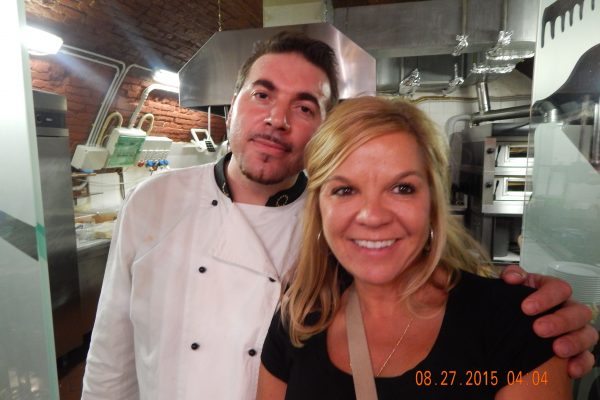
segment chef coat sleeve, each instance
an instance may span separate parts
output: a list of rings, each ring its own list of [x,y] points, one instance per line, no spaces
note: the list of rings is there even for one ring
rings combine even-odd
[[[134,256],[134,247],[130,240],[135,237],[133,230],[136,214],[130,200],[135,191],[128,197],[116,221],[110,248],[88,355],[83,383],[82,400],[100,400],[139,399],[139,393],[135,367],[135,357],[132,324],[130,320],[131,274],[130,270]]]
[[[293,362],[293,349],[287,329],[282,324],[280,310],[278,309],[273,318],[264,343],[261,356],[262,363],[270,373],[287,384],[289,377]]]

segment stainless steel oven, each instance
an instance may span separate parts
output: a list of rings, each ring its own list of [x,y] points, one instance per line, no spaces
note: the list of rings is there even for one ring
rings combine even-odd
[[[465,224],[474,236],[489,252],[493,260],[500,263],[519,261],[518,238],[521,232],[521,224],[524,205],[531,195],[531,185],[527,177],[527,169],[532,167],[534,160],[532,151],[528,143],[529,124],[493,123],[469,128],[461,133],[461,147],[458,190],[467,196],[467,209],[465,213]]]

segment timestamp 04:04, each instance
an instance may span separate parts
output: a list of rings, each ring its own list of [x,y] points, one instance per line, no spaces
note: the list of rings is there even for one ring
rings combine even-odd
[[[501,372],[493,370],[489,371],[473,370],[462,371],[448,370],[433,371],[425,370],[417,370],[415,374],[415,382],[417,386],[488,386],[524,384],[534,386],[544,385],[548,384],[548,375],[546,371],[542,371],[534,370],[528,373],[524,373],[520,371],[513,371]]]

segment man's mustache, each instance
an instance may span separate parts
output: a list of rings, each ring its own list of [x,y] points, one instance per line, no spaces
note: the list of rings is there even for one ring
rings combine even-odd
[[[272,134],[258,133],[259,134],[255,134],[250,138],[253,139],[258,139],[267,140],[272,142],[278,145],[283,147],[286,152],[291,152],[292,150],[292,146],[291,144]]]

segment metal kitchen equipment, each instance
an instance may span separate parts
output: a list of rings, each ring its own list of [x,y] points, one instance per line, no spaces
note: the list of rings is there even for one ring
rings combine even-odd
[[[471,127],[460,134],[462,143],[460,156],[459,191],[468,196],[465,224],[477,240],[488,250],[494,262],[519,262],[518,237],[521,231],[523,208],[526,200],[531,194],[527,179],[527,167],[533,165],[533,155],[529,150],[527,139],[529,123],[494,123]]]
[[[400,81],[407,77],[417,67],[422,81],[417,90],[432,92],[452,89],[457,74],[465,79],[460,86],[471,85],[483,81],[490,81],[504,75],[512,70],[519,59],[531,57],[535,49],[538,0],[436,0],[432,1],[414,1],[336,8],[333,13],[334,25],[357,44],[376,58],[377,68],[377,93],[398,94]],[[424,29],[423,21],[432,21]]]
[[[66,118],[67,106],[66,97],[52,93],[34,90],[33,95],[35,114],[38,152],[48,264],[56,356],[60,357],[83,344],[80,326],[80,298],[73,202],[68,131],[66,127]]]
[[[337,57],[339,77],[339,90],[341,99],[368,94],[375,94],[376,76],[375,59],[332,25],[324,23],[224,31],[216,32],[179,71],[180,87],[180,106],[207,111],[207,106],[212,106],[212,111],[216,114],[224,115],[224,107],[230,104],[239,68],[251,54],[255,42],[267,40],[279,32],[284,31],[302,32],[310,37],[324,41],[332,47]]]

